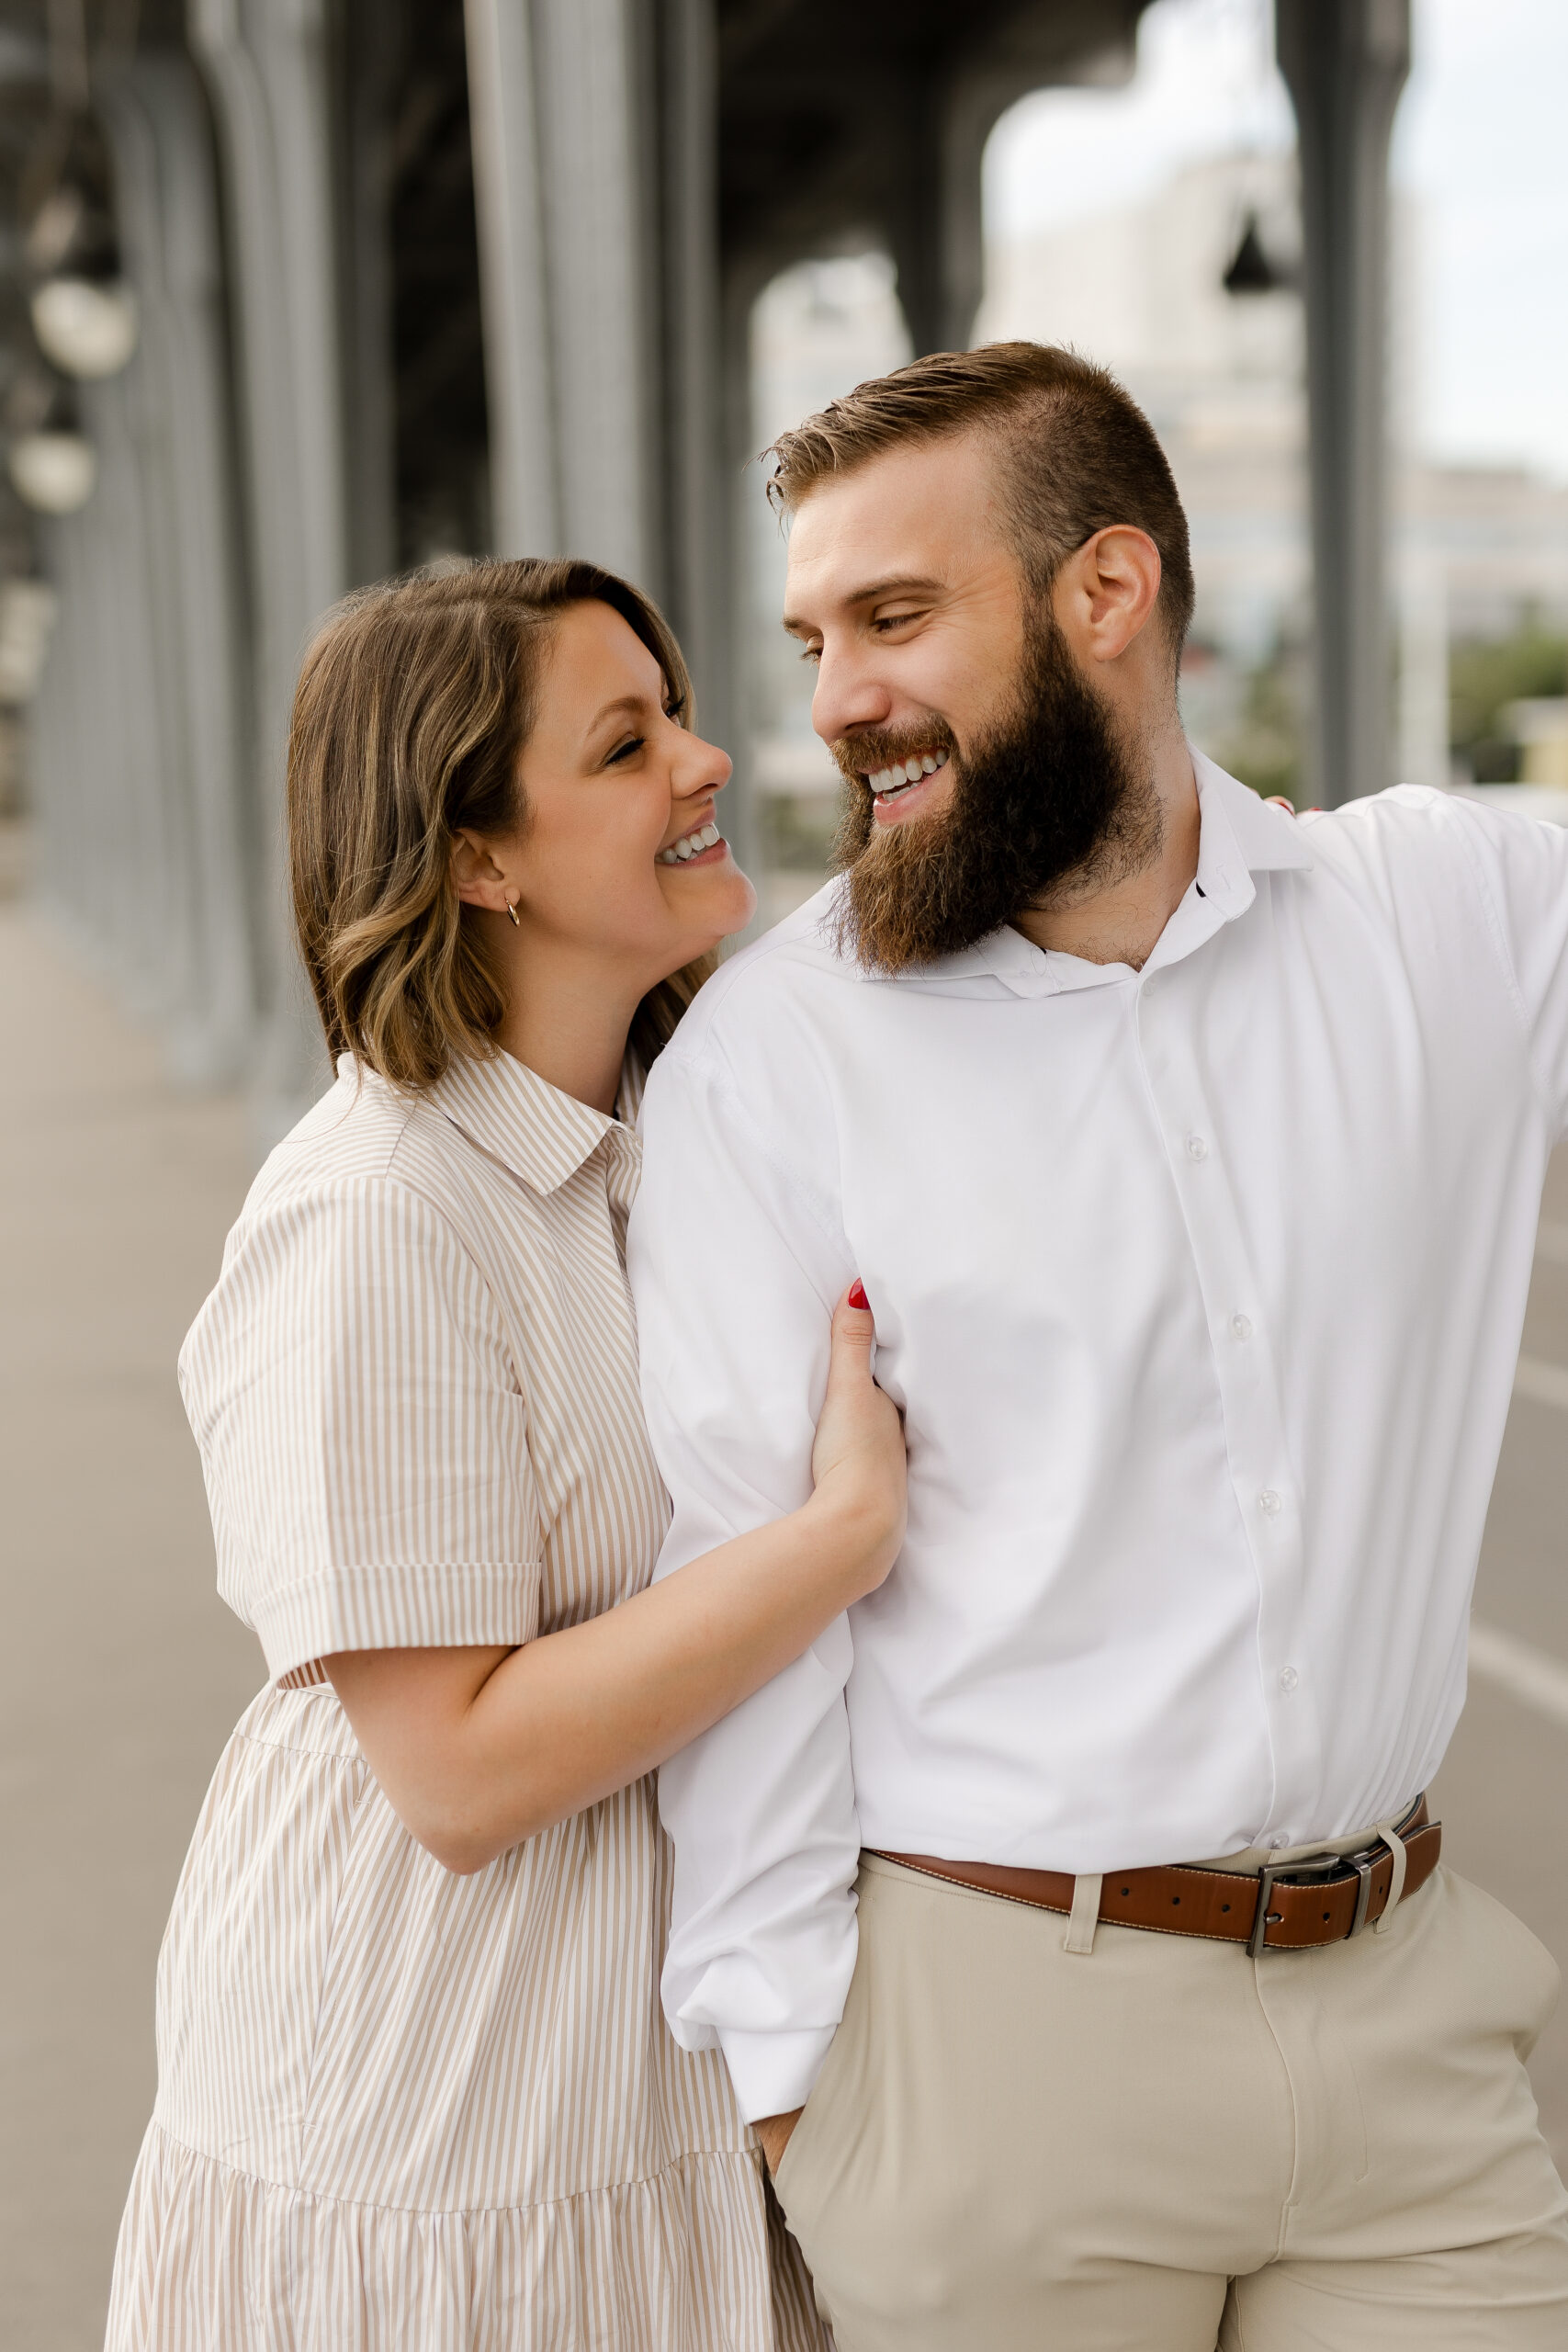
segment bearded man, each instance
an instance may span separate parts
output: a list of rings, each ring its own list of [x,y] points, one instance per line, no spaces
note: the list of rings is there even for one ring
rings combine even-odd
[[[664,1569],[804,1500],[834,1298],[858,1274],[875,1311],[879,1378],[906,1414],[908,1539],[891,1578],[789,1670],[663,1770],[660,1799],[677,1856],[665,2007],[685,2046],[721,2045],[844,2352],[1180,2352],[1559,2347],[1568,2339],[1568,2202],[1543,2143],[1522,2062],[1556,1998],[1556,1970],[1519,1922],[1443,1866],[1423,1797],[1463,1702],[1468,1602],[1517,1351],[1546,1157],[1568,1126],[1568,835],[1461,799],[1405,788],[1295,822],[1190,749],[1176,680],[1193,596],[1184,518],[1153,430],[1111,377],[1066,352],[1013,344],[923,360],[843,400],[776,445],[775,492],[792,520],[786,625],[818,671],[813,715],[848,790],[841,878],[711,981],[651,1075],[632,1249],[649,1414],[674,1505]]]

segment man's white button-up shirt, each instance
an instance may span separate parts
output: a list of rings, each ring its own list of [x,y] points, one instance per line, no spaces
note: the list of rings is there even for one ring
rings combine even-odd
[[[834,953],[821,927],[831,888],[713,978],[652,1072],[643,1114],[646,1172],[630,1234],[648,1417],[675,1508],[660,1573],[806,1499],[832,1303],[857,1272],[876,1313],[878,1378],[907,1414],[908,1538],[890,1578],[784,1673],[663,1770],[660,1800],[677,1855],[664,2004],[683,2045],[722,2044],[749,2116],[801,2104],[840,2018],[856,1950],[852,1885],[861,1845],[1087,1873],[1344,1835],[1393,1814],[1432,1776],[1463,1702],[1469,1598],[1517,1350],[1546,1157],[1568,1121],[1568,833],[1456,798],[1405,788],[1298,823],[1199,758],[1199,872],[1143,973],[1038,950],[1013,929],[897,980],[867,978]]]

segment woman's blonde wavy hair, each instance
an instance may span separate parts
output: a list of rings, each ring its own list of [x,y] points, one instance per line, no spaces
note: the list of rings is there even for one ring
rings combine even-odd
[[[491,1057],[506,998],[477,922],[459,902],[450,866],[457,831],[502,837],[525,828],[528,814],[519,775],[554,624],[569,606],[597,600],[618,613],[658,660],[682,725],[692,722],[692,684],[678,643],[656,606],[626,581],[585,561],[525,560],[431,568],[352,594],[330,613],[307,653],[296,693],[289,737],[288,801],[293,910],[299,940],[332,1056],[350,1053],[402,1090],[429,1087],[457,1056]],[[661,1048],[716,959],[708,956],[663,980],[642,1000],[629,1042],[646,1069]]]

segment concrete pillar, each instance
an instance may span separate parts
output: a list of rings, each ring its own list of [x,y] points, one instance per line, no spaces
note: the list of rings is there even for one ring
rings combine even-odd
[[[288,712],[299,661],[315,621],[347,586],[343,444],[324,0],[187,0],[187,33],[211,96],[225,188],[251,580],[259,941],[265,1013],[258,1065],[257,1116],[263,1140],[287,1129],[326,1073],[320,1035],[290,933],[284,873],[283,780]]]
[[[236,1075],[251,1050],[254,1001],[237,654],[239,587],[220,266],[209,128],[195,74],[178,53],[152,51],[98,89],[99,115],[113,159],[119,240],[141,317],[139,346],[122,375],[81,388],[82,421],[98,456],[98,489],[80,514],[47,527],[50,568],[60,587],[60,630],[45,671],[34,739],[42,887],[85,956],[161,1031],[175,1074],[198,1081]]]
[[[704,728],[724,741],[730,722],[728,611],[730,566],[725,526],[716,252],[716,102],[712,0],[465,0],[489,406],[494,548],[500,554],[580,554],[632,577],[665,607],[694,667]]]
[[[716,149],[717,76],[712,0],[663,0],[651,23],[660,145],[657,158],[660,239],[660,322],[655,357],[660,378],[652,505],[660,595],[680,636],[698,689],[700,727],[733,751],[739,703],[731,682],[739,639],[733,626],[731,499],[727,469]]]
[[[241,579],[216,186],[208,120],[195,75],[183,57],[168,52],[143,57],[103,101],[116,153],[119,216],[142,315],[143,364],[140,376],[140,469],[146,505],[149,605],[154,644],[171,933],[180,941],[177,980],[165,1034],[173,1068],[193,1082],[234,1078],[247,1064],[256,1008],[253,918],[245,876],[249,831],[240,640]]]
[[[643,43],[645,8],[636,0],[468,0],[467,17],[497,551],[507,554],[580,554],[654,586],[651,523],[659,213],[643,150],[657,134]]]
[[[402,11],[392,0],[339,0],[334,11],[333,72],[338,97],[334,208],[339,223],[338,272],[343,412],[353,426],[345,432],[343,456],[346,569],[352,585],[381,579],[398,568],[392,272],[389,206],[396,135],[394,75],[404,37]]]
[[[900,299],[916,355],[968,348],[985,285],[982,171],[984,146],[999,115],[1019,93],[1012,81],[987,71],[953,76],[924,74],[911,78],[899,118],[910,133],[898,139],[896,179],[888,193],[886,217]]]
[[[485,349],[493,548],[501,556],[554,556],[562,552],[554,374],[551,358],[534,15],[529,0],[466,0],[470,119]]]
[[[1409,66],[1409,0],[1276,0],[1276,49],[1298,121],[1304,246],[1315,618],[1315,694],[1312,798],[1325,807],[1382,788],[1391,781],[1389,754],[1390,651],[1386,556],[1388,504],[1386,388],[1388,207],[1387,160],[1394,108]]]

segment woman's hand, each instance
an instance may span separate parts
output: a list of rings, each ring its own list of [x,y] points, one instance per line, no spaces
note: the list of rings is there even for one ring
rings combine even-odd
[[[852,1600],[883,1582],[901,1545],[905,1531],[907,1460],[901,1416],[874,1381],[870,1366],[875,1322],[858,1279],[839,1301],[832,1319],[829,1376],[812,1455],[816,1509],[829,1512],[849,1531]]]
[[[798,1657],[841,1611],[884,1579],[903,1541],[906,1462],[899,1414],[870,1376],[874,1324],[857,1283],[834,1312],[829,1379],[812,1459],[817,1490],[802,1508],[730,1540],[600,1616],[507,1649],[499,1646],[344,1652],[323,1661],[371,1770],[405,1826],[449,1871],[467,1872],[651,1770]]]

